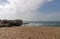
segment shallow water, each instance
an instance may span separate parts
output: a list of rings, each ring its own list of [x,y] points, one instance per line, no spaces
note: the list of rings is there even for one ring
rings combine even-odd
[[[49,26],[56,27],[60,27],[60,21],[25,21],[23,25],[30,26]]]

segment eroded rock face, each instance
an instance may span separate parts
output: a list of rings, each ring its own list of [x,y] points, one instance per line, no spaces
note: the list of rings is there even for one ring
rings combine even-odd
[[[6,26],[7,27],[16,26],[20,26],[24,23],[22,22],[24,21],[20,20],[16,19],[18,20],[0,20],[0,27],[5,27]]]

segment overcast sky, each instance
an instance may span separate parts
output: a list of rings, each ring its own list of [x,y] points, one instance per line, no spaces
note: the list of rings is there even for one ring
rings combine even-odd
[[[28,21],[60,21],[60,0],[0,0],[0,19],[20,19]]]

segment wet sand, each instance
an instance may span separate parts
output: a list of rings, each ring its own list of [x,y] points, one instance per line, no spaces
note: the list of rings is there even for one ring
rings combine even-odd
[[[0,39],[60,39],[60,27],[28,27],[24,26],[26,27],[22,26],[23,27],[19,26],[21,27],[1,27],[0,30]]]

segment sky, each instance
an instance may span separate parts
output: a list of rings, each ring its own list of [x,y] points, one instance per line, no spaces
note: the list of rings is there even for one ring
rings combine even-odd
[[[0,19],[21,19],[25,21],[60,21],[60,0],[0,0]]]

